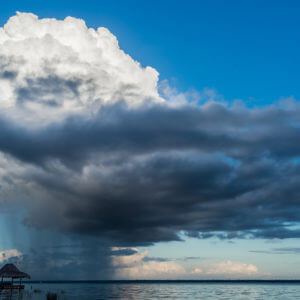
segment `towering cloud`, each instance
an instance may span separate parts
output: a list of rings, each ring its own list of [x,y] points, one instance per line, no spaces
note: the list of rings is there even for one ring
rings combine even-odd
[[[158,102],[162,101],[157,92],[158,71],[150,67],[144,68],[119,48],[117,39],[108,29],[100,27],[96,30],[87,27],[83,20],[68,17],[62,21],[54,19],[38,19],[36,15],[25,13],[17,13],[17,15],[10,18],[0,31],[0,62],[1,72],[0,76],[1,110],[5,109],[12,115],[11,109],[16,110],[20,118],[29,122],[48,122],[59,119],[71,113],[86,114],[91,114],[104,104],[111,104],[121,100],[125,101],[129,106],[138,105],[146,101]]]
[[[201,105],[191,104],[172,93],[172,99],[160,96],[157,89],[158,73],[151,67],[144,68],[119,48],[117,40],[106,28],[91,29],[81,20],[69,17],[62,21],[51,19],[40,19],[32,14],[17,13],[0,30],[0,169],[1,205],[9,206],[19,202],[25,210],[25,225],[40,229],[45,228],[68,234],[100,238],[115,246],[128,245],[135,246],[180,239],[179,232],[198,238],[231,238],[238,237],[287,238],[300,237],[300,232],[296,226],[300,220],[300,168],[299,164],[300,146],[300,109],[297,102],[291,101],[268,107],[253,109],[222,104],[211,99]],[[178,105],[169,105],[175,97]]]

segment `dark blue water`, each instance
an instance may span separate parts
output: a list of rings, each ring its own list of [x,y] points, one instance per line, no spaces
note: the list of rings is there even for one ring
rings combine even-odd
[[[20,292],[15,291],[11,293],[7,291],[0,294],[0,299],[29,299],[36,300],[45,299],[48,292],[57,293],[57,299],[158,299],[226,299],[231,300],[240,299],[278,299],[282,300],[287,299],[300,299],[300,282],[272,282],[258,282],[256,283],[244,282],[237,283],[229,282],[164,282],[140,283],[142,282],[120,283],[118,282],[104,283],[41,283],[27,284],[24,291]]]

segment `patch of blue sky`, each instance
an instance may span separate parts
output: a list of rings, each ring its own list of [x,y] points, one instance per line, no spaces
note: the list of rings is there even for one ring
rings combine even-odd
[[[151,65],[159,71],[161,80],[176,78],[176,85],[178,89],[184,91],[190,88],[200,91],[206,88],[216,89],[228,101],[241,100],[249,106],[259,106],[273,103],[278,100],[292,96],[300,100],[299,72],[300,62],[299,52],[300,40],[299,32],[300,26],[300,20],[298,16],[300,1],[257,1],[220,0],[204,1],[175,1],[167,0],[139,1],[135,0],[119,1],[105,1],[88,0],[84,2],[67,0],[62,2],[57,0],[40,2],[32,1],[13,1],[1,3],[0,22],[2,26],[6,21],[16,10],[33,12],[41,17],[50,17],[63,18],[68,15],[81,18],[87,21],[87,25],[94,27],[103,26],[109,28],[118,38],[121,47],[144,66]]]

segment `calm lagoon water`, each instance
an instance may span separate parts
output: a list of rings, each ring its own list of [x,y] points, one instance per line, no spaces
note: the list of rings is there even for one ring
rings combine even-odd
[[[51,283],[27,284],[24,291],[20,292],[14,291],[11,293],[2,291],[0,295],[0,299],[30,299],[35,300],[46,299],[47,292],[56,293],[59,299],[131,299],[142,299],[144,300],[151,299],[223,299],[233,300],[238,299],[266,299],[270,300],[275,299],[300,299],[300,282],[296,283],[234,283],[230,282],[218,283],[197,282],[191,283],[135,283]]]

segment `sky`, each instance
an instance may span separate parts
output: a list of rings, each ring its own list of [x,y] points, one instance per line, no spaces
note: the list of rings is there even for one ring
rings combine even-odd
[[[37,279],[300,279],[300,199],[300,144],[299,33],[299,1],[157,1],[50,1],[14,1],[1,5],[0,22],[0,264],[13,262]]]

